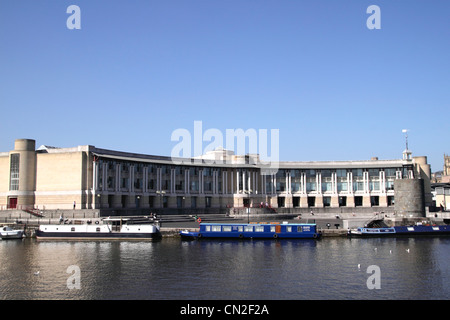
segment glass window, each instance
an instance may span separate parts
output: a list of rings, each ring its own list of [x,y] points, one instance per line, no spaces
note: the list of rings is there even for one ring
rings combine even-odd
[[[253,232],[253,226],[245,226],[244,229],[245,232]]]
[[[338,192],[343,191],[347,191],[347,182],[338,182],[337,185],[337,190]]]
[[[332,191],[332,183],[330,182],[322,182],[322,192]]]
[[[306,189],[308,192],[311,191],[316,191],[316,182],[307,182],[306,185]]]
[[[292,227],[291,226],[287,226],[286,228],[286,232],[292,232]]]
[[[231,226],[223,226],[223,231],[226,232],[231,232]]]
[[[302,232],[303,230],[301,226],[298,226],[297,228],[297,232]]]
[[[345,177],[346,179],[346,169],[337,169],[336,172],[337,177]]]
[[[243,226],[238,226],[238,232],[242,232],[243,230]]]
[[[395,177],[396,175],[396,169],[394,168],[389,168],[385,169],[385,176],[388,177]]]
[[[211,226],[205,226],[205,231],[210,232],[211,230]]]
[[[316,174],[315,170],[307,170],[305,171],[306,175],[307,178],[311,177],[315,177],[316,175]]]
[[[11,154],[10,165],[10,190],[19,190],[19,170],[20,154]]]
[[[221,230],[221,226],[212,226],[211,230],[214,232],[220,232]]]
[[[276,227],[274,226],[270,226],[270,232],[276,232]]]
[[[256,226],[255,228],[255,232],[264,232],[264,226]]]

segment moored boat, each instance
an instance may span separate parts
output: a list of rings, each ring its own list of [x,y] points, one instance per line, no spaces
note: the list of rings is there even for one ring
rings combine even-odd
[[[355,229],[349,231],[349,236],[364,237],[372,237],[405,236],[446,236],[450,235],[450,225],[424,225],[420,224],[418,225],[405,226],[383,227],[377,228],[363,227]]]
[[[239,239],[317,239],[321,237],[321,232],[317,231],[317,224],[293,223],[272,223],[264,222],[262,223],[201,223],[198,231],[188,231],[186,230],[180,231],[180,236],[184,239],[222,238]]]
[[[159,223],[149,218],[116,217],[112,218],[107,218],[94,223],[76,224],[58,224],[40,225],[35,233],[38,240],[152,240],[161,238]]]
[[[0,236],[2,240],[13,239],[22,239],[25,235],[24,230],[16,229],[14,229],[8,226],[2,226],[0,229]]]

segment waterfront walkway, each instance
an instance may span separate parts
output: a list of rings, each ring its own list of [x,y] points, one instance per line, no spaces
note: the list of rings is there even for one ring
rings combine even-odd
[[[225,222],[236,223],[259,222],[269,222],[316,223],[318,228],[322,230],[324,236],[343,236],[347,234],[348,228],[354,228],[363,226],[374,219],[385,219],[391,221],[401,220],[405,217],[395,217],[395,215],[375,212],[369,213],[312,213],[300,214],[285,214],[281,213],[265,214],[239,214],[235,215],[217,214],[200,214],[197,216],[187,214],[183,215],[158,215],[157,218],[160,223],[163,236],[177,236],[180,230],[195,230],[199,224],[195,217],[199,217],[202,222]],[[94,222],[106,217],[101,217],[98,210],[90,209],[84,210],[55,210],[43,212],[39,214],[18,210],[6,210],[0,211],[0,224],[12,224],[34,228],[41,224],[59,224],[62,217],[65,223],[86,223],[86,221]],[[439,224],[445,219],[450,218],[448,212],[440,213],[439,211],[437,219],[434,215],[423,219],[431,219]]]

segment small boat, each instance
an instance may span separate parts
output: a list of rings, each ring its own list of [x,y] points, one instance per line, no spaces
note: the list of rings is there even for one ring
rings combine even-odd
[[[159,223],[151,218],[143,217],[115,217],[113,218],[106,218],[101,221],[96,221],[93,225],[92,223],[76,224],[60,224],[40,225],[35,233],[38,240],[152,240],[161,238],[160,228]]]
[[[2,240],[13,239],[22,239],[24,236],[25,235],[24,230],[16,229],[14,229],[8,226],[4,226],[0,228],[0,235]]]
[[[362,237],[372,237],[405,236],[435,236],[450,235],[450,225],[420,225],[403,226],[385,227],[374,228],[368,227],[363,227],[355,229],[349,231],[349,236]]]
[[[316,224],[299,223],[274,223],[265,222],[261,223],[201,223],[198,231],[193,232],[185,230],[179,232],[182,239],[190,240],[194,239],[213,238],[246,239],[317,239],[321,237],[321,232],[317,231],[317,227]]]

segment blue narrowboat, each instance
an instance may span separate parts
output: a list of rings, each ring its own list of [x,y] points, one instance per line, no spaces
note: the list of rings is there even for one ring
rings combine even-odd
[[[364,237],[375,237],[398,236],[433,236],[450,235],[450,225],[414,225],[412,226],[396,226],[392,227],[370,228],[358,228],[354,230],[349,230],[349,236]]]
[[[184,230],[185,231],[180,231],[180,236],[184,239],[222,238],[239,239],[317,239],[321,237],[321,232],[317,230],[316,224],[310,224],[298,223],[294,224],[282,223],[271,223],[265,222],[263,223],[201,223],[198,231],[192,232]]]

